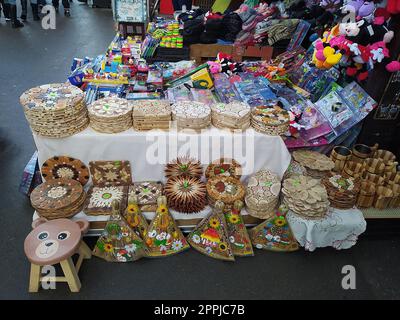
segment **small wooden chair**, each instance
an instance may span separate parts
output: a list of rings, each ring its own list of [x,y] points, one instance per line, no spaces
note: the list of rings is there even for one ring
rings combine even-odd
[[[29,288],[29,292],[38,292],[39,288],[39,284],[43,281],[50,282],[67,282],[72,292],[80,292],[81,284],[78,273],[84,259],[91,259],[91,250],[82,239],[83,234],[87,232],[89,225],[88,221],[84,220],[78,220],[74,221],[67,219],[57,219],[48,221],[43,218],[39,218],[32,223],[33,231],[26,237],[24,245],[24,250],[27,257],[31,264]],[[55,265],[60,263],[64,276],[40,276],[43,266]],[[72,256],[77,253],[79,256],[76,265],[73,263]]]

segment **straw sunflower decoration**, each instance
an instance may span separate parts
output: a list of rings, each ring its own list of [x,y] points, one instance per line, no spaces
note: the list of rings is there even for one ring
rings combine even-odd
[[[167,178],[184,176],[185,177],[195,177],[200,178],[203,172],[200,162],[194,159],[187,157],[180,157],[166,165],[165,171],[165,175]]]
[[[206,199],[206,187],[204,183],[197,178],[191,177],[173,177],[167,180],[164,190],[164,192],[167,198],[169,207],[177,211],[187,213],[192,213],[202,211],[205,207],[207,202]]]

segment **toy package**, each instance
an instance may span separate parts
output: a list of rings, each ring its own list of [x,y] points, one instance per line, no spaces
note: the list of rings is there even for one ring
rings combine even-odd
[[[217,73],[219,74],[214,74],[214,82],[215,90],[220,101],[225,103],[229,103],[235,101],[239,101],[241,100],[238,93],[226,74],[222,73]]]
[[[191,92],[194,101],[201,102],[210,105],[215,103],[216,102],[217,102],[214,95],[211,90],[203,89],[199,89],[191,88],[190,92]]]
[[[191,89],[184,85],[180,85],[173,88],[169,88],[167,91],[167,97],[170,102],[171,103],[175,103],[179,101],[193,101],[193,97],[190,90]]]
[[[309,63],[305,62],[301,67],[294,71],[290,76],[291,81],[298,86],[303,89],[310,93],[310,100],[313,102],[317,101],[322,95],[325,90],[331,83],[336,81],[339,77],[339,71],[334,68],[327,70],[323,70],[313,67]]]
[[[174,86],[180,85],[186,83],[195,88],[202,89],[211,89],[214,85],[213,80],[209,71],[207,63],[201,65],[195,69],[189,72],[186,71],[185,75],[175,80],[169,82],[169,85]]]
[[[299,121],[299,123],[302,127],[300,134],[302,138],[308,141],[312,140],[325,135],[332,131],[330,124],[324,116],[316,107],[311,101],[307,101],[307,105],[303,111],[302,115]]]
[[[315,105],[318,109],[325,117],[329,122],[335,134],[338,135],[342,133],[345,129],[347,127],[353,125],[357,123],[357,115],[353,111],[346,101],[341,98],[337,91],[331,91],[330,93],[316,102]],[[346,122],[346,127],[341,125]]]
[[[368,95],[363,88],[361,88],[354,80],[353,82],[344,87],[343,90],[339,90],[338,93],[343,99],[348,102],[355,111],[358,118],[360,120],[364,119],[377,105],[377,102]]]
[[[265,100],[263,96],[262,96],[252,80],[244,80],[241,82],[235,82],[234,84],[237,91],[242,101],[247,103],[249,106],[254,107],[258,106],[263,105],[265,104]]]

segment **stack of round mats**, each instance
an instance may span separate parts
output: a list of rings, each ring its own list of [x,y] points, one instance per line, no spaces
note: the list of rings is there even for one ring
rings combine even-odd
[[[252,109],[251,114],[251,124],[254,129],[259,132],[270,135],[284,135],[288,131],[290,122],[289,113],[285,110],[278,106],[259,106]]]
[[[216,127],[222,129],[226,128],[233,130],[244,130],[250,127],[250,107],[246,104],[242,102],[235,102],[237,101],[226,104],[224,103],[219,103],[211,105],[212,117],[212,124]]]
[[[23,107],[26,118],[30,125],[33,132],[39,135],[54,138],[58,138],[67,137],[77,133],[83,130],[88,126],[89,122],[88,114],[84,98],[84,94],[82,90],[68,83],[60,83],[58,84],[48,84],[33,88],[23,93],[20,98],[20,103]]]
[[[262,219],[267,219],[274,215],[276,207],[278,203],[281,185],[280,180],[276,174],[274,174],[268,170],[261,170],[254,175],[250,177],[246,190],[246,195],[245,199],[246,207],[247,212],[252,216]]]
[[[178,130],[187,129],[191,129],[197,131],[208,127],[211,123],[211,110],[209,106],[203,103],[192,101],[180,101],[172,105],[172,119],[177,121],[177,126]]]
[[[321,178],[325,176],[329,171],[333,169],[335,165],[333,161],[325,155],[318,152],[307,150],[297,150],[292,153],[294,160],[304,167],[307,171],[307,175],[311,176],[315,178]]]
[[[90,127],[99,132],[104,133],[116,133],[120,132],[125,131],[132,127],[132,108],[128,104],[127,100],[116,97],[108,97],[94,101],[88,106],[90,121]]]
[[[67,156],[55,156],[50,158],[44,162],[41,168],[42,177],[46,180],[62,178],[78,180],[83,186],[88,182],[89,178],[89,170],[85,164],[81,161],[77,159]]]
[[[52,179],[45,182],[36,187],[32,192],[30,196],[31,204],[40,216],[50,220],[53,219],[64,218],[68,218],[73,216],[81,211],[86,198],[86,195],[82,185],[78,181],[71,179],[60,178],[58,179]]]

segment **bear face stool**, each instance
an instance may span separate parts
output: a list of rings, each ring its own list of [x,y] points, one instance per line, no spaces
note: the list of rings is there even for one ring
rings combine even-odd
[[[78,220],[74,221],[67,219],[57,219],[49,221],[43,218],[34,221],[32,224],[33,229],[26,238],[24,244],[24,250],[27,257],[31,264],[29,292],[37,292],[39,288],[39,284],[43,281],[67,282],[72,292],[80,292],[81,284],[78,273],[83,260],[91,258],[91,251],[82,239],[83,234],[87,232],[89,225],[88,221],[84,220]],[[53,265],[60,263],[64,277],[57,277],[41,276],[42,266]],[[76,253],[80,255],[75,266],[72,260],[72,257]]]

